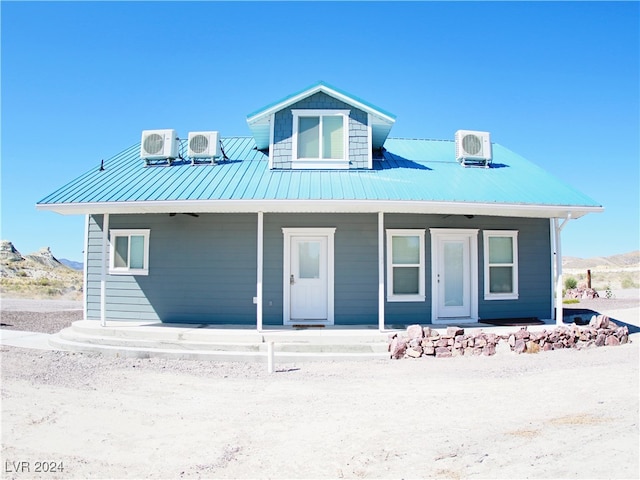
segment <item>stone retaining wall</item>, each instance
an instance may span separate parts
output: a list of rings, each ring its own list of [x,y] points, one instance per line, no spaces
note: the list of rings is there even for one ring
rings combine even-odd
[[[581,327],[575,324],[567,326],[559,326],[549,331],[545,330],[538,332],[528,331],[527,327],[522,327],[518,331],[504,335],[480,331],[467,334],[461,327],[448,327],[445,333],[417,325],[410,325],[405,332],[392,334],[389,338],[389,350],[391,359],[429,357],[447,357],[467,355],[493,355],[498,351],[521,353],[531,353],[568,348],[581,349],[602,346],[614,346],[629,342],[629,332],[626,326],[618,326],[605,315],[592,316],[589,326]]]

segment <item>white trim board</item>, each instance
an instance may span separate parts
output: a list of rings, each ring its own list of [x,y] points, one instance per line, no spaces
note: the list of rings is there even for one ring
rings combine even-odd
[[[260,211],[267,213],[406,213],[464,215],[478,215],[535,218],[565,218],[570,216],[573,220],[589,213],[598,213],[604,211],[603,207],[552,205],[536,205],[452,202],[373,200],[272,200],[259,199],[251,200],[220,200],[170,200],[123,202],[97,202],[54,204],[36,204],[36,209],[64,214],[143,213],[256,213]]]

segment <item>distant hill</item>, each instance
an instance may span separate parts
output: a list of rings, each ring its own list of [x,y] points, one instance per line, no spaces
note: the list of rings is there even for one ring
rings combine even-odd
[[[61,298],[78,299],[82,297],[83,283],[83,272],[71,268],[55,258],[49,248],[45,247],[34,253],[23,256],[10,241],[2,240],[0,244],[0,293],[7,296],[38,298]]]
[[[60,263],[74,270],[81,271],[85,270],[84,269],[84,263],[61,258],[62,259],[59,259]]]
[[[563,268],[570,269],[594,269],[603,268],[608,270],[611,269],[632,269],[635,267],[640,268],[640,250],[606,257],[594,257],[586,259],[575,257],[571,257],[567,256],[563,257]]]
[[[592,287],[597,290],[616,289],[640,289],[640,251],[635,251],[624,254],[620,254],[606,257],[596,257],[585,259],[574,257],[563,257],[563,271],[566,276],[575,278],[579,285],[587,283],[587,270],[591,270],[592,280]]]

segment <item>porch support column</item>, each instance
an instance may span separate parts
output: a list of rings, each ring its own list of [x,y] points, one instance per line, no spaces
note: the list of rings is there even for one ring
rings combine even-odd
[[[554,251],[555,259],[556,283],[556,325],[563,325],[563,297],[562,293],[563,287],[562,262],[561,232],[571,218],[571,214],[568,214],[567,218],[559,225],[559,218],[554,218],[555,253]]]
[[[384,286],[384,212],[378,212],[378,273],[379,277],[378,282],[378,317],[379,331],[385,331],[385,309]]]
[[[101,318],[101,326],[106,327],[106,286],[108,266],[108,261],[107,254],[109,235],[109,213],[103,214],[102,235],[101,270],[100,306]]]
[[[258,212],[257,223],[257,287],[255,303],[256,303],[256,309],[257,331],[263,331],[263,254],[264,234],[263,230],[264,226],[263,212]]]
[[[89,237],[90,219],[90,215],[86,213],[85,217],[85,221],[83,262],[83,320],[88,320],[88,293],[87,295],[88,287],[88,253]]]

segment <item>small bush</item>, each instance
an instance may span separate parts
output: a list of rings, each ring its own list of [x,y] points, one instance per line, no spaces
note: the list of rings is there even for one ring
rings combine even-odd
[[[573,289],[577,287],[577,280],[573,277],[567,277],[564,282],[564,285],[567,290],[569,290]]]
[[[565,299],[563,300],[563,304],[576,304],[580,303],[580,300],[575,298],[571,298],[573,299]]]
[[[630,276],[626,276],[622,279],[621,283],[621,287],[624,289],[634,288],[638,288],[639,286]]]

